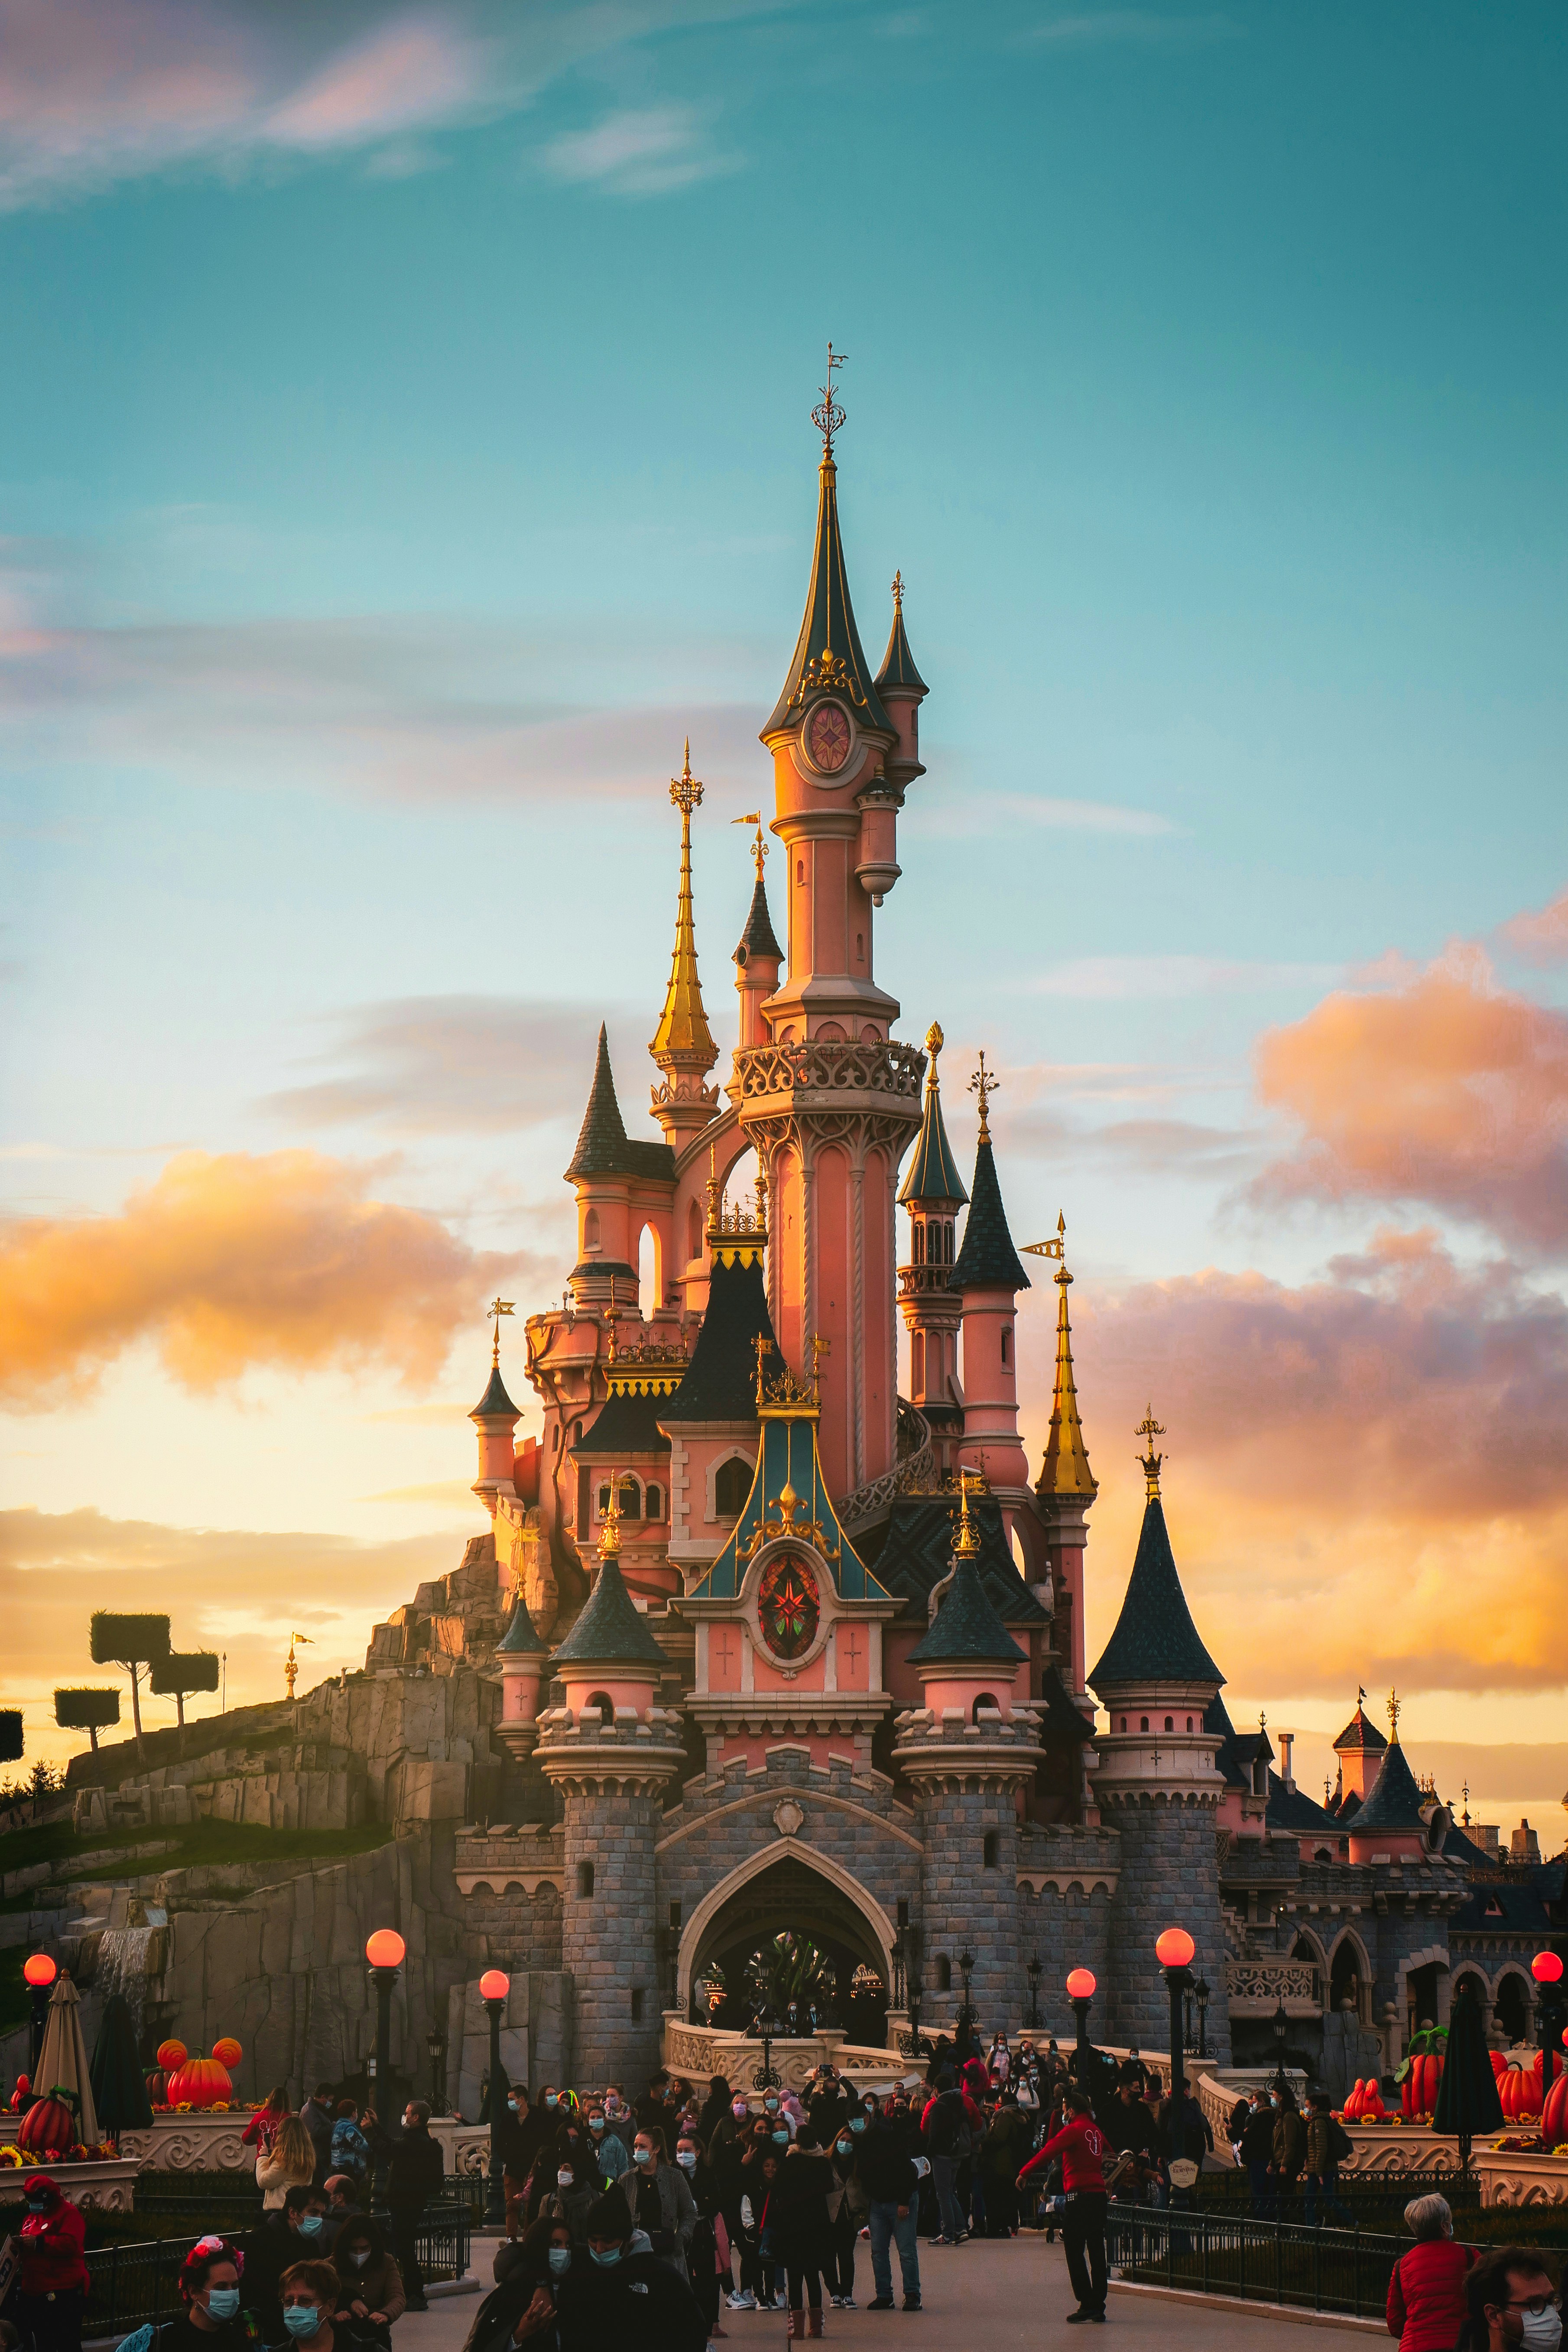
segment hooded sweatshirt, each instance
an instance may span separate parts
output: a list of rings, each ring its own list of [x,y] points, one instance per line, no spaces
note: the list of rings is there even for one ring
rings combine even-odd
[[[23,2185],[26,2200],[44,2199],[44,2211],[28,2210],[20,2229],[21,2292],[40,2294],[88,2288],[89,2274],[84,2257],[86,2228],[82,2212],[59,2190],[48,2174],[31,2174]]]

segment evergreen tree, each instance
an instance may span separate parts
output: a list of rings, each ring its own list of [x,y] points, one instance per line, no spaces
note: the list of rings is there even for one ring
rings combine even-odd
[[[135,1741],[139,1759],[143,1756],[142,1731],[140,1711],[139,1668],[153,1665],[167,1658],[170,1648],[170,1620],[166,1613],[124,1613],[96,1611],[91,1613],[89,1631],[90,1655],[94,1664],[116,1664],[130,1675]]]
[[[58,1727],[89,1730],[92,1753],[99,1752],[98,1730],[120,1724],[121,1695],[112,1686],[75,1686],[55,1689],[55,1719]]]

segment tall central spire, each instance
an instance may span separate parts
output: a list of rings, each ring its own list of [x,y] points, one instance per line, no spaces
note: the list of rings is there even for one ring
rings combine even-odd
[[[1099,1487],[1090,1469],[1079,1416],[1072,1360],[1068,1292],[1073,1279],[1065,1264],[1065,1216],[1059,1215],[1057,1244],[1039,1246],[1062,1260],[1054,1277],[1058,1286],[1058,1341],[1053,1406],[1037,1493],[1095,1496]]]
[[[648,1052],[665,1075],[665,1084],[653,1091],[654,1108],[668,1129],[704,1125],[712,1114],[718,1097],[702,1082],[718,1059],[718,1048],[708,1026],[698,971],[690,861],[690,819],[703,797],[703,784],[691,774],[688,739],[681,777],[670,781],[669,794],[681,817],[681,849],[676,930],[670,975],[662,1014]]]
[[[845,413],[834,399],[833,371],[844,362],[829,344],[828,383],[813,417],[823,436],[823,452],[819,465],[819,507],[811,579],[804,618],[784,689],[761,737],[765,743],[778,730],[798,725],[814,700],[832,695],[849,704],[859,729],[895,734],[859,639],[849,593],[837,506],[837,469],[833,451],[834,437],[845,422]],[[824,764],[835,771],[842,756],[825,744]]]

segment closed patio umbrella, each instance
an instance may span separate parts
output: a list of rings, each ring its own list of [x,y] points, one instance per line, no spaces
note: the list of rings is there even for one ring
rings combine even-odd
[[[107,2001],[91,2058],[90,2084],[100,2129],[116,2138],[121,2131],[151,2129],[153,2118],[138,2055],[134,2024],[127,1998],[117,1992]]]
[[[1436,2132],[1458,2135],[1462,2168],[1468,2170],[1474,2135],[1501,2129],[1504,2121],[1497,2084],[1485,2040],[1483,2026],[1471,1979],[1464,1979],[1456,1992],[1450,2017],[1444,2066],[1434,2109],[1433,2125]]]
[[[47,2096],[58,2088],[74,2099],[78,2140],[89,2146],[99,2142],[100,2132],[80,2016],[79,1998],[68,1971],[61,1969],[51,1995],[41,2052],[34,2080],[37,2095]]]

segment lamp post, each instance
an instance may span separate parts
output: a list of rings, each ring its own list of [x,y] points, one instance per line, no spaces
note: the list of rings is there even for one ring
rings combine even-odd
[[[366,1941],[365,1953],[377,2003],[374,2074],[378,2101],[385,2096],[390,2084],[390,2054],[391,1998],[407,1948],[404,1937],[394,1929],[384,1928],[374,1931]],[[387,2158],[384,2152],[376,2158],[375,2177],[377,2189],[384,2195]],[[378,2105],[377,2114],[384,2134],[386,2119],[381,2118]],[[384,2136],[381,2145],[384,2149],[386,2144]]]
[[[39,2092],[36,2079],[46,2026],[49,1999],[58,1972],[57,1962],[48,1955],[41,1952],[30,1955],[24,1963],[23,1975],[31,1997],[29,2081],[36,2095]]]
[[[426,2036],[426,2049],[431,2069],[431,2102],[433,2113],[441,2114],[446,2105],[446,2090],[444,2063],[447,2046],[445,2037],[433,2027]]]
[[[1027,1963],[1026,1971],[1030,1984],[1030,2004],[1028,2022],[1032,2030],[1037,2030],[1041,2022],[1038,2011],[1038,1988],[1043,1966],[1037,1951]]]
[[[1076,2045],[1073,2064],[1073,2073],[1080,2089],[1088,2090],[1088,2023],[1089,2008],[1096,1990],[1096,1979],[1092,1972],[1083,1967],[1070,1971],[1066,1979],[1066,1990],[1076,2017]]]
[[[1277,2048],[1277,2065],[1274,2086],[1284,2095],[1289,2088],[1284,2067],[1285,2047],[1289,2031],[1289,2021],[1282,2001],[1278,2004],[1271,2024]]]
[[[974,1962],[973,1953],[965,1948],[957,1957],[963,1982],[963,2006],[958,2022],[957,2051],[968,2055],[968,2045],[973,2042],[973,2011],[971,1997],[971,1983]]]
[[[506,2215],[500,2133],[500,2121],[505,2103],[500,2047],[500,2029],[510,1988],[510,1979],[502,1970],[490,1969],[480,1976],[479,1991],[489,2017],[489,2152],[484,2219],[488,2225],[505,2225]]]
[[[1156,1938],[1155,1956],[1165,1975],[1169,2001],[1171,2056],[1170,2108],[1173,2155],[1182,2153],[1175,2138],[1181,2128],[1181,2110],[1184,2084],[1184,1998],[1189,1983],[1188,1969],[1196,1950],[1194,1939],[1185,1929],[1170,1927]]]
[[[1556,2056],[1560,2046],[1563,2023],[1563,1961],[1558,1954],[1545,1948],[1535,1955],[1531,1963],[1532,1975],[1539,1989],[1542,2057],[1542,2111],[1544,2120],[1546,2103],[1553,2084]]]
[[[1206,2012],[1211,1990],[1201,1975],[1195,1979],[1194,1990],[1198,2016],[1198,2039],[1196,2054],[1201,2060],[1210,2056],[1206,2044]]]

